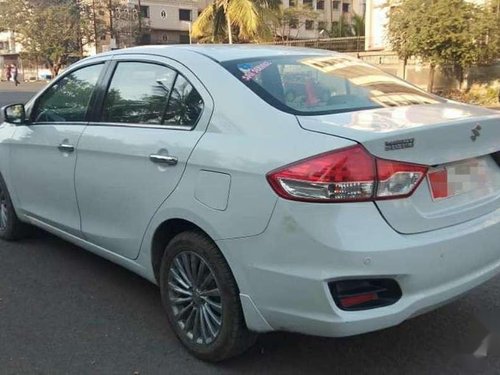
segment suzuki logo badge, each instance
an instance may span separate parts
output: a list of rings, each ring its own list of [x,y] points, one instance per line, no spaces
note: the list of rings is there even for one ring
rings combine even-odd
[[[476,139],[480,136],[480,132],[482,129],[480,125],[478,124],[471,130],[472,134],[471,137],[470,137],[472,141],[476,141]]]

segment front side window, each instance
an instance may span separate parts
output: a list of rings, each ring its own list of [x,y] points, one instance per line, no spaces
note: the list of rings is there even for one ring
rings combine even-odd
[[[199,94],[185,78],[174,70],[164,66],[152,63],[134,62],[119,62],[114,73],[107,93],[104,102],[101,121],[115,123],[180,126],[193,127],[196,123],[203,109],[203,102]]]
[[[67,75],[59,80],[53,85],[38,99],[31,117],[33,122],[82,122],[86,121],[86,115],[92,94],[104,65],[105,64],[98,64],[79,69]]]
[[[441,99],[429,94],[398,78],[386,73],[379,69],[356,59],[337,55],[311,55],[307,56],[277,56],[248,60],[239,60],[226,62],[222,65],[260,97],[279,109],[294,114],[313,115],[345,112],[384,107],[439,103]]]

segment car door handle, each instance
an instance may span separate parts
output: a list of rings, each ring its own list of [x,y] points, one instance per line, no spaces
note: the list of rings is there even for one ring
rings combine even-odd
[[[154,154],[151,154],[149,157],[150,160],[155,163],[168,165],[173,166],[177,164],[178,162],[178,158],[174,156],[170,156]]]
[[[64,152],[74,152],[75,148],[73,145],[65,143],[61,143],[58,147],[59,151]]]

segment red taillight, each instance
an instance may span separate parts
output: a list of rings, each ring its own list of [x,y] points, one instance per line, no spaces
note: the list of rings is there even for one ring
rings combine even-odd
[[[425,175],[427,168],[422,166],[378,159],[369,154],[362,146],[358,145],[336,151],[330,152],[306,159],[271,172],[266,176],[269,182],[278,195],[286,199],[305,201],[328,202],[363,201],[375,199],[388,199],[410,195],[418,185]]]

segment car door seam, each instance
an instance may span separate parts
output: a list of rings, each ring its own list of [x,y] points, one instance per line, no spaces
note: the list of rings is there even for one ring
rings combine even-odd
[[[74,190],[76,203],[79,216],[79,225],[81,238],[86,240],[86,237],[83,231],[82,221],[82,217],[81,213],[79,200],[78,197],[76,181],[76,174],[78,161],[79,147],[78,149],[79,143],[80,141],[89,125],[88,121],[87,123],[80,134],[76,142],[75,149],[75,160],[73,174],[73,188]]]
[[[174,193],[181,182],[184,176],[186,170],[188,166],[189,161],[197,146],[204,136],[208,130],[213,114],[215,110],[215,102],[213,107],[207,122],[208,122],[206,127],[204,131],[194,145],[189,154],[187,158],[185,163],[184,168],[177,182],[172,190],[158,206],[155,210],[149,221],[143,234],[137,255],[134,259],[138,259],[140,257],[142,248],[144,243],[144,240],[153,220],[158,212],[170,196]]]

